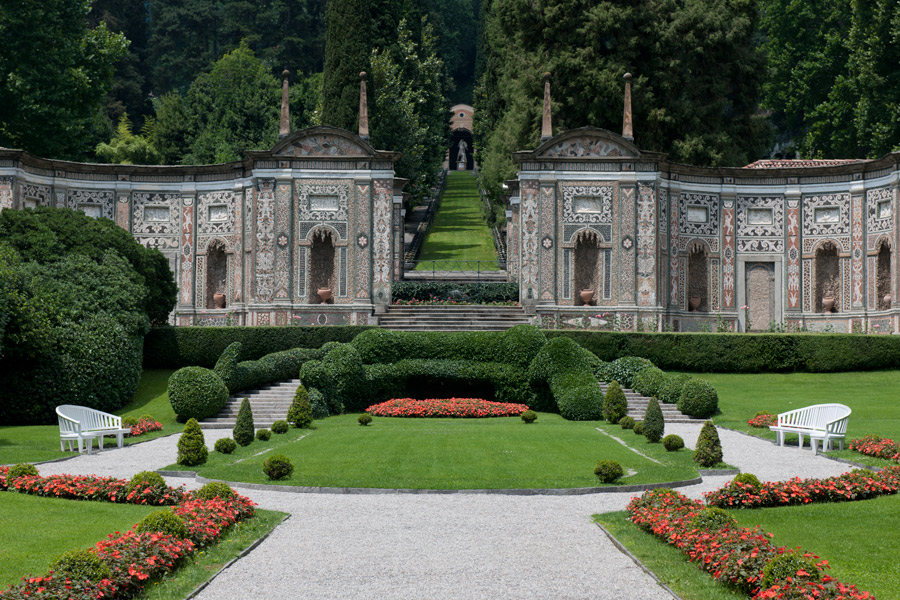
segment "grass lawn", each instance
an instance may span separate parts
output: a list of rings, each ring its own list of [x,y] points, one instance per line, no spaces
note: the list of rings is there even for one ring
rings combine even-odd
[[[55,558],[66,551],[90,547],[116,531],[126,531],[147,514],[158,509],[154,507],[100,502],[76,501],[33,496],[11,492],[0,492],[0,581],[0,589],[19,581],[21,577],[32,575],[44,575]]]
[[[24,462],[37,462],[72,456],[75,453],[59,451],[59,427],[55,424],[40,426],[0,426],[0,465],[13,464]],[[136,438],[125,438],[126,444],[144,441],[182,431],[185,425],[177,423],[167,395],[167,381],[173,370],[144,370],[138,388],[131,402],[115,413],[119,415],[137,417],[143,414],[150,414],[164,425],[163,431],[148,433]],[[115,437],[109,437],[105,443],[115,445]],[[98,448],[95,440],[94,448]]]
[[[273,435],[269,442],[254,441],[249,447],[240,447],[231,455],[211,453],[208,462],[198,470],[202,476],[221,480],[306,486],[438,489],[574,488],[600,486],[593,472],[594,464],[601,459],[618,460],[626,472],[619,485],[691,479],[698,475],[690,451],[667,453],[661,444],[650,444],[641,436],[598,422],[569,422],[554,414],[540,413],[538,422],[527,426],[517,417],[478,419],[450,419],[376,418],[368,428],[359,426],[356,414],[334,416],[316,422],[313,430],[291,430],[285,435]],[[291,478],[278,482],[269,482],[262,471],[262,460],[275,453],[283,453],[293,461],[295,470]],[[598,431],[596,427],[606,428],[661,464],[642,457]],[[181,466],[173,465],[169,469],[182,470]]]
[[[472,261],[493,261],[479,265],[481,270],[497,270],[496,261],[497,257],[491,233],[482,215],[482,202],[478,190],[476,178],[469,172],[457,172],[451,171],[448,175],[446,188],[441,203],[422,248],[417,269],[432,270],[432,264],[424,261],[441,260]],[[475,270],[476,264],[464,265],[443,266],[439,263],[434,267],[439,270]]]
[[[898,535],[900,528],[900,496],[895,495],[854,502],[813,504],[802,506],[730,511],[744,528],[759,525],[766,531],[774,534],[773,543],[789,548],[799,547],[828,561],[831,566],[829,574],[842,582],[856,585],[859,589],[870,592],[880,599],[894,598],[900,586],[900,571],[897,567]]]

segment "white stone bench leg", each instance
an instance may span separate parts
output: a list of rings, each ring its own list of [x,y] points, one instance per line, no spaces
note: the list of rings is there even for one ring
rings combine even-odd
[[[804,434],[798,432],[799,443],[799,447],[801,450],[804,446]]]

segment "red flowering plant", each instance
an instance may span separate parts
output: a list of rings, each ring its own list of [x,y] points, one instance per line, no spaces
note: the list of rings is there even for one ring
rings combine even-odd
[[[834,502],[859,500],[894,494],[900,491],[900,466],[890,466],[877,473],[866,469],[852,471],[838,476],[821,479],[805,479],[795,478],[787,481],[765,482],[758,488],[751,484],[732,481],[721,488],[705,494],[707,505],[722,508],[756,508],[803,504],[815,502]]]
[[[160,422],[150,419],[140,419],[135,425],[131,426],[131,436],[139,436],[145,433],[162,430],[163,426]]]
[[[768,428],[769,426],[773,426],[777,424],[777,416],[766,412],[758,414],[747,421],[748,425],[755,428]]]
[[[875,435],[867,435],[866,437],[851,440],[849,444],[849,449],[866,455],[888,460],[900,461],[900,446],[893,440],[889,438],[885,438]]]
[[[391,417],[445,417],[474,418],[516,416],[529,409],[525,404],[495,402],[476,398],[427,399],[422,400],[409,398],[393,399],[369,407],[364,411],[374,416]]]
[[[254,516],[254,503],[245,497],[237,495],[233,498],[216,498],[208,500],[194,499],[189,496],[184,502],[175,507],[174,512],[182,517],[188,529],[190,541],[201,547],[205,546],[218,539],[222,532],[236,522]]]
[[[12,488],[21,493],[78,500],[90,500],[137,504],[164,505],[173,505],[178,503],[184,498],[184,487],[174,488],[167,486],[140,486],[128,492],[129,481],[110,477],[65,475],[52,475],[47,477],[37,476],[25,476],[17,478]],[[5,472],[0,485],[0,489],[7,489]]]

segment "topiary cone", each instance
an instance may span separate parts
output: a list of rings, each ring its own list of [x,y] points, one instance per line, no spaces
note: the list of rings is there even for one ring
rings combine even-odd
[[[643,421],[643,434],[650,443],[658,443],[662,438],[665,426],[664,417],[656,397],[654,395],[650,400],[646,409]]]
[[[244,398],[241,404],[237,418],[235,427],[233,431],[233,438],[240,446],[247,446],[253,442],[255,435],[255,428],[251,406],[248,398]]]
[[[301,384],[297,389],[287,415],[287,421],[293,424],[298,428],[302,428],[309,427],[313,421],[311,404],[309,400],[309,395],[305,387]]]
[[[614,380],[610,382],[606,392],[602,410],[603,416],[608,422],[615,424],[627,414],[627,401],[624,393],[621,387],[617,381]]]
[[[194,466],[202,464],[206,462],[208,455],[208,450],[205,444],[204,435],[196,419],[190,418],[186,424],[183,432],[178,442],[178,454],[177,463],[187,466]]]
[[[722,461],[723,455],[720,441],[715,425],[710,421],[706,421],[700,433],[697,444],[694,456],[694,461],[699,463],[702,467],[710,467]]]

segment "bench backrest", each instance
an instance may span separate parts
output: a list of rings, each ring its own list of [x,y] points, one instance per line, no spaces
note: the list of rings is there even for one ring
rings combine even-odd
[[[61,405],[56,408],[61,432],[84,432],[105,429],[122,429],[121,417],[86,407],[74,405]]]
[[[828,431],[832,433],[845,433],[848,419],[852,411],[849,407],[842,404],[831,403],[815,405],[798,409],[784,413],[778,414],[778,426],[797,427]]]

